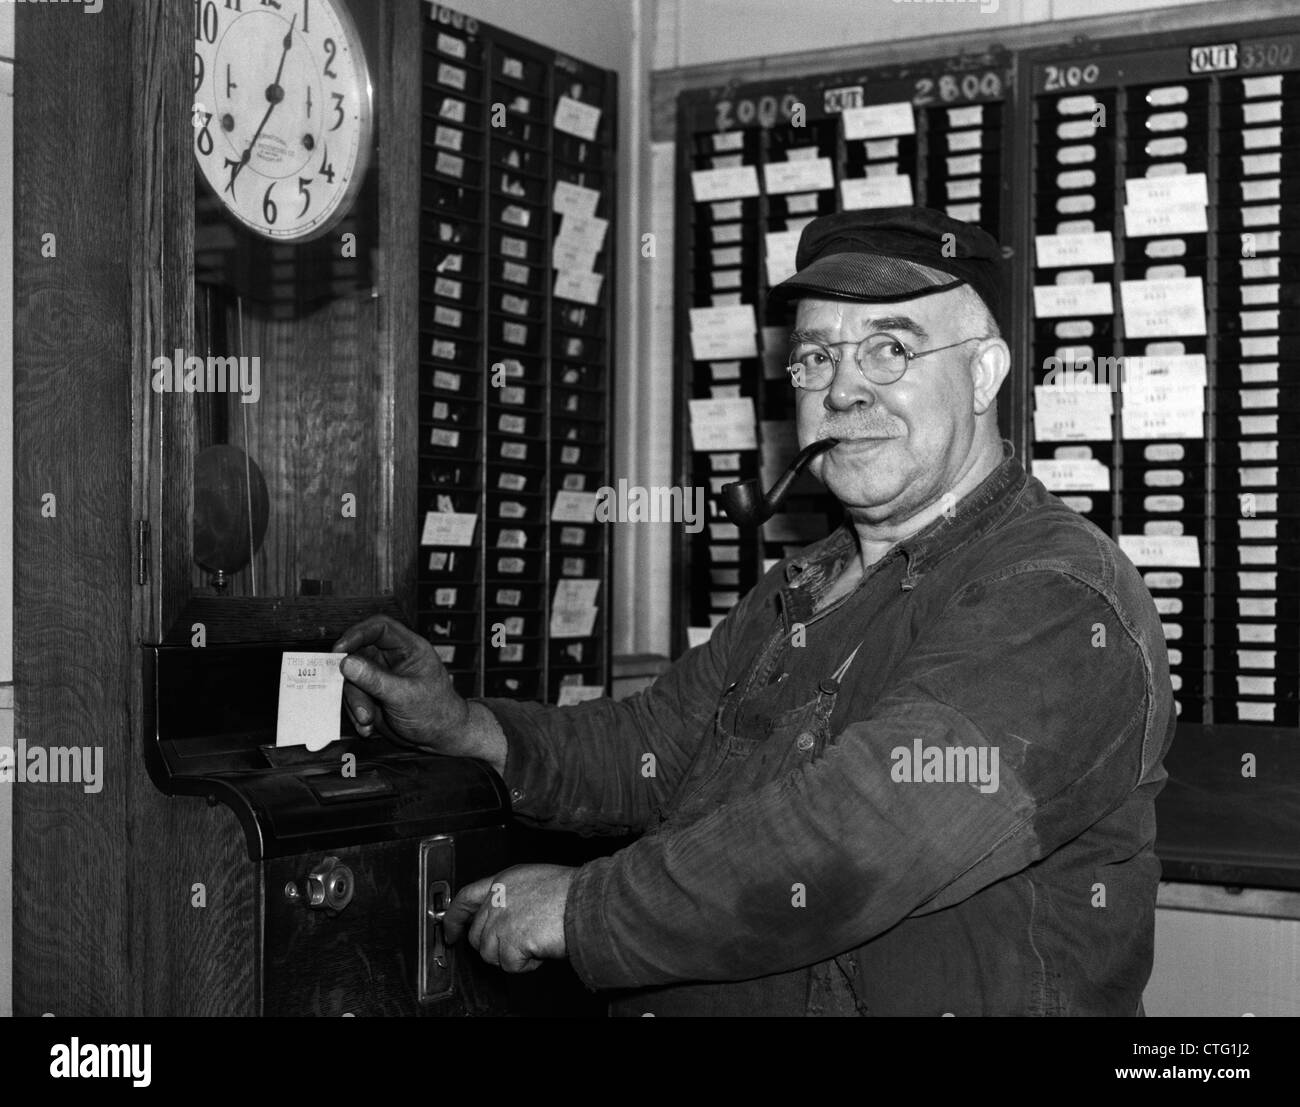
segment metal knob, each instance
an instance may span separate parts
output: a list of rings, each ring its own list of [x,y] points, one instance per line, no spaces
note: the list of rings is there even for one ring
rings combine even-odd
[[[349,867],[341,863],[336,856],[325,857],[309,874],[306,883],[306,902],[311,908],[341,911],[351,903],[355,888],[355,879]]]

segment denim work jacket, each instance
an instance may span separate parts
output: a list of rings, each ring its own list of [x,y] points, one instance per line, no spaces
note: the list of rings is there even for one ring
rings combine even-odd
[[[576,972],[592,988],[625,990],[616,1012],[665,1014],[1137,1015],[1152,962],[1157,862],[1153,802],[1162,786],[1175,717],[1162,624],[1140,576],[1114,542],[1027,475],[1005,441],[1003,463],[949,514],[891,548],[853,593],[818,610],[818,601],[858,548],[846,526],[770,571],[713,632],[639,696],[560,708],[490,698],[509,744],[505,773],[516,815],[537,826],[591,833],[642,833],[630,847],[582,866],[571,885],[564,921],[568,953]]]

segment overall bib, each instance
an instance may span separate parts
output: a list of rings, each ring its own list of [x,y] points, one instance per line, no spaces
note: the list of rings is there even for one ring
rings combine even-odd
[[[797,706],[774,713],[766,708],[785,691],[784,682],[793,678],[788,672],[764,684],[781,654],[782,633],[772,638],[758,663],[745,678],[730,685],[720,698],[710,739],[693,764],[674,804],[654,833],[667,833],[701,819],[723,806],[785,776],[821,756],[831,734],[831,720],[842,681],[862,644],[857,645],[834,673],[819,680],[812,697]],[[684,1015],[703,1016],[857,1014],[851,986],[855,968],[849,954],[832,961],[751,981],[678,985],[637,991],[613,1000],[611,1015]]]

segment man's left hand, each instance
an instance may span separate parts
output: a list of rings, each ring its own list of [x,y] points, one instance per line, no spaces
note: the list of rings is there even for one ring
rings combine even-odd
[[[506,972],[526,972],[538,968],[544,959],[565,958],[564,916],[569,887],[578,870],[570,867],[542,864],[518,865],[463,887],[447,911],[444,921],[445,938],[450,944],[459,940],[468,926],[468,940],[486,962],[500,966]]]

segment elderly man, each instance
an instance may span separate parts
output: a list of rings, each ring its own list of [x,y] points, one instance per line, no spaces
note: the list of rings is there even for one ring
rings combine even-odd
[[[1154,804],[1175,719],[1160,620],[1137,572],[1110,540],[1028,476],[997,429],[995,400],[1010,363],[997,324],[1000,248],[985,232],[923,208],[825,215],[804,229],[793,276],[773,292],[798,301],[790,369],[801,445],[827,436],[842,440],[812,466],[846,511],[844,526],[769,572],[702,644],[637,697],[560,709],[505,700],[459,700],[427,643],[388,620],[368,620],[340,638],[349,705],[364,734],[383,716],[395,732],[445,753],[483,758],[506,779],[517,815],[542,826],[592,833],[641,833],[634,845],[576,869],[523,865],[462,889],[447,918],[489,961],[516,972],[564,956],[591,988],[622,990],[612,1009],[625,1014],[1136,1015],[1151,966],[1156,881]]]

